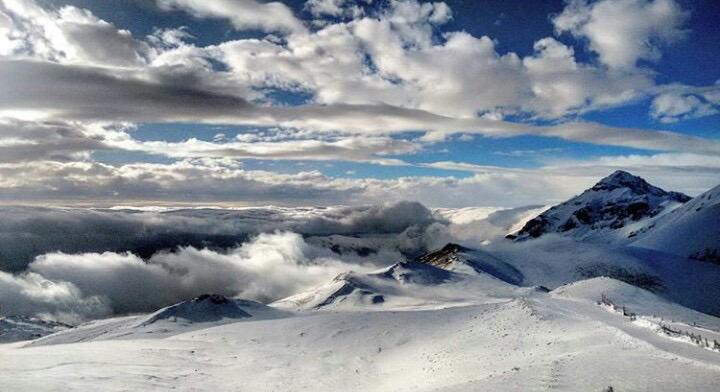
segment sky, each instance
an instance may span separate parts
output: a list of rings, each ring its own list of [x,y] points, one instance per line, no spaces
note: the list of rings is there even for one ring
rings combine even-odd
[[[710,0],[449,1],[445,2],[319,0],[272,2],[249,0],[0,0],[0,202],[7,204],[78,205],[361,205],[414,199],[432,207],[541,205],[563,201],[618,169],[630,171],[659,186],[696,195],[720,183],[720,4]]]

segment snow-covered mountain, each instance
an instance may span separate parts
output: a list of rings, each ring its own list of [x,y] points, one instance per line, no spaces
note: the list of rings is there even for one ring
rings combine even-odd
[[[536,288],[520,288],[481,271],[463,268],[457,268],[463,261],[434,265],[424,257],[425,262],[403,261],[370,273],[345,272],[339,275],[329,283],[275,302],[271,305],[277,308],[301,310],[384,310],[402,308],[427,308],[457,306],[482,298],[505,297],[517,295],[521,292],[531,291]],[[450,244],[443,249],[458,245]],[[438,250],[428,255],[438,254]]]
[[[635,229],[640,228],[647,219],[655,217],[669,211],[690,200],[689,196],[676,192],[669,192],[652,185],[641,178],[620,170],[604,178],[592,187],[581,194],[549,209],[526,223],[517,233],[508,236],[513,239],[520,240],[536,238],[549,233],[559,233],[581,239],[590,239],[611,242],[624,239]]]
[[[324,260],[350,269],[329,280],[337,271],[299,287],[296,294],[268,304],[216,295],[204,295],[147,313],[91,321],[69,329],[25,319],[0,319],[0,337],[33,341],[0,344],[0,385],[9,390],[137,390],[160,389],[213,390],[390,390],[394,391],[659,390],[720,391],[720,275],[717,259],[720,235],[720,186],[691,200],[683,194],[667,192],[625,172],[616,172],[575,198],[552,208],[436,210],[430,222],[378,232],[375,218],[356,229],[329,234],[314,227],[298,244],[313,256],[297,258],[316,271]],[[499,240],[511,227],[518,229],[516,241]],[[277,256],[287,262],[288,254]]]
[[[524,278],[521,272],[511,265],[487,252],[475,249],[471,249],[454,243],[448,243],[442,248],[428,253],[416,259],[415,262],[431,265],[451,271],[467,273],[486,273],[510,284],[519,285],[522,283]]]
[[[288,313],[267,306],[254,301],[227,298],[216,294],[205,294],[190,300],[166,307],[147,315],[141,315],[113,318],[88,322],[36,340],[30,343],[34,346],[43,345],[64,344],[91,341],[115,339],[132,339],[136,338],[149,339],[165,338],[189,331],[230,323],[253,320],[261,320],[288,317]]]
[[[694,198],[684,205],[656,219],[646,226],[631,235],[637,238],[631,245],[656,250],[694,259],[716,263],[720,263],[720,186],[717,186]]]
[[[0,385],[9,390],[142,390],[157,389],[206,390],[267,390],[460,391],[473,390],[496,391],[561,390],[578,391],[629,390],[671,391],[675,390],[716,391],[720,381],[720,351],[714,343],[720,339],[720,319],[675,305],[647,291],[607,278],[598,278],[566,284],[548,293],[539,290],[509,291],[491,298],[468,295],[463,306],[391,306],[377,312],[367,306],[360,311],[338,308],[331,312],[297,312],[294,316],[268,319],[241,317],[221,325],[210,323],[164,336],[129,331],[125,326],[127,319],[107,320],[104,335],[82,326],[73,330],[74,339],[68,339],[70,330],[50,336],[30,344],[0,345]],[[490,280],[475,282],[486,290],[495,290],[487,282],[505,283],[481,273]],[[397,277],[409,271],[395,268],[385,272]],[[135,323],[153,316],[136,316]],[[242,306],[243,311],[252,314],[252,310]],[[163,310],[155,315],[174,313]],[[446,271],[451,276],[462,274]],[[416,287],[436,287],[431,284]]]

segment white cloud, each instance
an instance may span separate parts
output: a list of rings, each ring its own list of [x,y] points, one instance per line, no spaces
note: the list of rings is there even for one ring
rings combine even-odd
[[[375,269],[402,258],[404,253],[416,254],[431,246],[428,241],[439,239],[447,222],[418,203],[402,203],[360,207],[333,207],[212,209],[108,210],[2,207],[4,221],[0,237],[4,259],[12,256],[12,247],[19,238],[35,244],[25,256],[33,261],[14,268],[16,275],[0,272],[0,305],[4,314],[40,315],[71,322],[117,314],[147,312],[205,293],[215,293],[270,302],[328,281],[341,272]],[[149,247],[154,250],[143,259],[130,251],[95,253],[87,249],[131,249],[137,245],[145,253]],[[215,250],[185,246],[191,237]],[[212,242],[222,236],[235,238],[233,243]],[[75,250],[74,254],[55,251],[43,253],[50,249]],[[361,254],[365,244],[373,250]],[[295,229],[296,233],[277,229]],[[2,264],[0,271],[9,267]]]
[[[326,16],[338,17],[357,18],[363,15],[365,11],[361,6],[365,4],[370,4],[373,0],[363,0],[357,4],[353,1],[343,0],[307,0],[305,3],[304,8],[310,12],[315,18],[320,18]]]
[[[426,164],[432,168],[474,172],[472,176],[463,178],[421,176],[392,179],[350,178],[331,178],[314,171],[286,174],[235,167],[216,161],[184,161],[172,164],[128,164],[116,166],[93,163],[38,162],[0,165],[0,199],[11,201],[22,199],[24,203],[42,203],[92,205],[130,204],[151,205],[174,203],[189,204],[245,205],[250,204],[308,205],[359,204],[413,200],[437,207],[492,206],[510,207],[523,205],[552,203],[566,199],[593,184],[600,178],[620,168],[635,172],[666,188],[696,194],[720,183],[717,166],[707,164],[716,157],[688,154],[700,164],[674,165],[653,163],[623,163],[623,158],[609,157],[603,161],[571,161],[561,165],[550,162],[547,167],[535,169],[515,169],[450,162]],[[674,157],[684,155],[667,155],[670,163]]]
[[[633,68],[639,60],[655,61],[660,58],[662,45],[684,38],[686,31],[681,28],[688,15],[674,0],[602,0],[592,3],[585,0],[570,0],[562,13],[552,18],[557,32],[569,32],[576,37],[589,40],[590,49],[598,54],[601,62],[612,68]]]
[[[17,162],[43,160],[70,161],[87,159],[91,152],[111,148],[100,139],[89,133],[83,125],[63,122],[51,122],[43,123],[5,119],[0,117],[0,162]]]
[[[158,5],[164,10],[184,10],[197,17],[204,18],[223,18],[229,20],[237,30],[259,29],[268,32],[301,32],[305,29],[301,21],[294,16],[292,10],[282,2],[260,2],[253,0],[157,0]]]
[[[292,126],[351,132],[391,132],[415,129],[449,132],[468,129],[485,134],[538,133],[531,126],[483,121],[489,118],[501,118],[503,114],[523,113],[550,118],[620,105],[646,95],[654,86],[648,73],[605,69],[576,61],[571,48],[549,37],[536,41],[535,54],[522,58],[511,52],[500,56],[491,37],[478,38],[462,32],[452,32],[437,38],[434,25],[445,23],[452,15],[446,4],[409,2],[393,2],[378,14],[330,25],[315,32],[291,35],[280,41],[272,38],[236,40],[202,48],[186,43],[187,34],[181,30],[158,32],[142,43],[119,29],[109,35],[126,37],[132,44],[122,45],[97,34],[97,41],[69,43],[67,37],[54,45],[73,53],[92,53],[105,47],[142,47],[150,65],[130,70],[112,70],[16,60],[2,61],[4,84],[14,97],[0,102],[3,111],[43,113],[50,118],[145,121],[180,121]],[[310,92],[321,107],[257,107],[250,103],[266,100],[262,92],[265,87]],[[78,8],[65,7],[56,13],[63,19],[112,30],[113,26]],[[50,12],[28,2],[20,2],[57,31],[64,22],[51,21]],[[115,61],[138,60],[129,53],[116,60],[101,54],[83,57],[84,64],[107,65],[96,58]],[[228,71],[215,71],[209,59],[226,64]],[[202,6],[225,8],[225,2],[209,2]],[[32,42],[52,42],[46,33]],[[48,54],[41,59],[54,60]]]
[[[492,178],[497,177],[513,181],[508,187],[509,197],[522,197],[514,192],[524,195],[533,195],[526,204],[549,204],[563,200],[586,189],[603,177],[619,169],[625,170],[645,178],[651,183],[669,190],[685,192],[692,196],[703,192],[720,183],[720,161],[715,156],[686,153],[661,153],[650,155],[602,156],[590,159],[576,160],[553,158],[542,159],[543,166],[531,169],[519,168],[505,168],[450,161],[430,163],[426,166],[441,169],[463,171],[476,173],[476,177]],[[541,196],[543,186],[547,189],[546,197]],[[495,205],[518,206],[524,203]]]
[[[651,116],[661,122],[667,123],[696,118],[704,117],[714,115],[720,113],[720,87],[716,87],[696,88],[684,86],[673,86],[666,91],[656,96],[653,100],[651,106]]]
[[[192,87],[185,87],[186,79],[199,80],[194,76],[176,72],[152,74],[140,79],[131,73],[109,72],[104,69],[85,67],[79,68],[47,63],[0,60],[0,81],[12,94],[0,97],[0,110],[34,110],[59,118],[102,121],[112,120],[127,121],[230,123],[263,126],[277,126],[331,132],[387,134],[412,130],[431,132],[424,140],[438,140],[454,133],[476,133],[488,136],[501,137],[529,134],[560,137],[570,140],[651,149],[703,151],[707,153],[716,153],[720,147],[717,142],[675,133],[602,126],[598,124],[577,122],[545,127],[487,119],[483,117],[451,117],[438,115],[431,112],[395,106],[356,104],[309,105],[286,107],[271,107],[254,105],[239,97],[216,92],[201,79]]]
[[[75,254],[51,253],[42,255],[29,265],[28,272],[13,275],[0,271],[0,304],[3,314],[37,316],[73,322],[116,314],[147,312],[206,293],[216,293],[267,302],[279,299],[325,282],[342,272],[378,267],[340,261],[331,251],[308,245],[299,234],[285,232],[261,234],[243,245],[225,252],[217,252],[206,249],[182,248],[172,253],[158,253],[146,261],[130,253],[91,253]]]
[[[0,270],[22,272],[36,256],[49,252],[82,253],[110,251],[117,252],[128,251],[146,259],[159,251],[170,251],[182,246],[217,249],[232,248],[256,234],[279,231],[291,231],[307,237],[335,235],[346,236],[386,236],[378,245],[386,253],[363,257],[363,261],[376,260],[382,264],[389,259],[396,259],[401,251],[417,252],[423,244],[421,234],[442,220],[433,216],[430,210],[416,202],[403,201],[389,204],[321,207],[280,207],[276,206],[223,208],[205,206],[193,207],[126,207],[118,206],[107,209],[22,207],[12,206],[0,206],[3,219],[0,228]],[[343,256],[346,261],[352,252],[347,252]]]
[[[30,1],[5,0],[0,7],[0,37],[6,49],[0,63],[0,83],[7,93],[0,97],[0,116],[36,119],[28,122],[4,119],[0,123],[0,181],[3,199],[56,200],[104,201],[126,198],[143,202],[206,199],[212,202],[247,202],[260,199],[292,204],[391,200],[414,195],[435,205],[471,205],[473,192],[483,192],[487,204],[529,202],[540,190],[528,187],[526,196],[500,197],[518,174],[495,170],[493,175],[459,179],[427,177],[388,180],[331,178],[314,171],[291,174],[243,170],[237,159],[336,160],[398,165],[406,164],[395,156],[415,153],[430,144],[459,133],[458,143],[474,136],[499,137],[535,135],[589,143],[714,156],[720,155],[719,141],[678,133],[613,127],[563,118],[622,104],[657,94],[651,114],[663,122],[714,114],[720,97],[716,87],[656,86],[651,71],[634,66],[637,59],[652,60],[658,51],[657,41],[667,42],[682,35],[683,12],[671,1],[605,0],[595,3],[573,2],[554,20],[558,28],[587,38],[609,67],[579,61],[571,46],[549,37],[538,39],[530,56],[499,52],[492,37],[476,37],[464,32],[438,32],[453,16],[446,3],[390,2],[379,10],[328,21],[322,28],[306,30],[289,9],[276,3],[170,0],[161,3],[166,8],[181,8],[200,17],[231,18],[239,27],[291,32],[285,36],[234,40],[204,47],[194,46],[190,32],[181,28],[160,30],[141,40],[84,10],[75,7],[43,8]],[[168,141],[139,141],[128,131],[112,124],[126,121],[231,124],[281,128],[271,136],[260,131],[233,139]],[[185,160],[171,164],[103,164],[91,161],[93,152],[106,149],[147,153]],[[628,42],[644,42],[636,57],[625,54],[635,47],[625,42],[594,46],[598,28],[616,22]],[[273,105],[268,92],[276,89],[310,95],[310,104],[297,106]],[[558,120],[547,126],[502,120],[507,114]],[[458,192],[446,201],[440,200],[442,186]],[[626,17],[613,22],[606,18],[619,10],[626,11]],[[258,10],[268,11],[248,25],[246,19]],[[566,194],[568,189],[556,188],[548,198]],[[406,131],[422,131],[421,138],[407,136]],[[342,1],[322,5],[329,6],[346,7]],[[251,13],[235,12],[246,5]],[[638,18],[641,23],[627,27]]]
[[[323,134],[315,137],[290,140],[265,141],[257,140],[250,142],[220,140],[211,142],[194,139],[189,139],[183,142],[175,143],[160,141],[149,141],[141,142],[129,139],[116,143],[108,144],[128,150],[164,155],[175,158],[205,158],[209,157],[241,159],[317,160],[353,161],[387,165],[406,165],[401,160],[384,157],[388,155],[402,155],[416,152],[421,149],[421,145],[415,142],[378,136],[372,137],[366,137],[349,135],[323,140]]]
[[[84,320],[105,317],[111,315],[111,310],[105,299],[97,296],[86,296],[72,283],[61,281],[52,281],[36,273],[28,272],[15,275],[0,271],[0,309],[3,315],[17,315],[34,316],[69,323],[77,323]]]
[[[46,60],[77,64],[90,64],[123,67],[137,67],[145,65],[148,58],[154,55],[152,48],[147,43],[135,39],[129,31],[118,29],[113,25],[94,16],[90,11],[71,6],[64,6],[56,10],[49,10],[39,6],[32,1],[22,0],[3,0],[0,4],[0,36],[7,40],[0,50],[0,54],[9,55],[28,55]]]

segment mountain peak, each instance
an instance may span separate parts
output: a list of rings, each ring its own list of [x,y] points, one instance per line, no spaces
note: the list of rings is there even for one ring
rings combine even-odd
[[[454,243],[448,243],[440,249],[434,250],[415,259],[415,262],[423,264],[427,264],[442,268],[448,268],[457,258],[457,253],[467,251],[470,249]]]
[[[638,193],[666,193],[661,189],[653,186],[642,178],[622,170],[617,170],[608,176],[602,179],[590,189],[597,191],[602,190],[610,190],[620,188],[628,188]]]
[[[617,170],[581,194],[549,209],[527,223],[517,234],[508,238],[520,239],[535,238],[550,232],[564,233],[582,237],[591,237],[602,231],[612,231],[622,228],[627,224],[656,216],[667,207],[677,203],[685,203],[691,198],[679,192],[668,192],[652,185],[640,177],[622,170]]]
[[[626,171],[622,170],[616,170],[616,171],[607,176],[600,180],[601,183],[609,182],[624,181],[636,181],[638,180],[645,181],[640,177],[632,174]]]

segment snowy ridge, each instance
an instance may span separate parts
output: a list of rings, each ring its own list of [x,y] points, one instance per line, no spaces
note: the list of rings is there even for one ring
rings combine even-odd
[[[560,233],[584,240],[589,239],[607,242],[627,241],[628,233],[641,226],[643,221],[671,210],[688,201],[690,197],[678,192],[667,192],[648,183],[643,179],[623,171],[616,171],[576,197],[553,207],[528,222],[515,234],[511,234],[509,238],[520,240],[536,238],[549,233]]]
[[[84,342],[88,341],[122,339],[154,339],[163,338],[198,329],[202,329],[233,322],[270,319],[290,316],[290,314],[269,307],[254,301],[227,298],[216,294],[208,294],[161,309],[149,315],[131,316],[92,321],[73,328],[62,331],[33,341],[30,345],[35,346]]]
[[[522,283],[524,278],[521,272],[511,265],[504,261],[486,252],[480,250],[472,249],[453,243],[448,243],[443,248],[432,251],[416,259],[415,262],[431,265],[451,271],[460,272],[470,274],[481,274],[485,273],[493,276],[496,278],[511,284],[518,285]]]
[[[99,339],[79,339],[83,344],[17,346],[0,344],[0,355],[10,360],[0,362],[0,383],[11,390],[55,390],[64,384],[76,389],[173,388],[196,390],[339,390],[454,391],[603,390],[610,386],[617,390],[675,390],[716,391],[720,377],[720,352],[700,346],[681,336],[670,336],[650,322],[662,318],[673,330],[687,328],[695,336],[711,337],[720,320],[672,304],[648,292],[607,278],[597,278],[566,285],[548,294],[535,290],[509,292],[492,300],[474,295],[462,306],[410,307],[392,306],[384,311],[358,311],[308,312],[291,317],[245,322],[246,317],[220,325],[211,323],[161,339],[148,340],[143,334],[117,334]],[[596,304],[603,294],[636,314],[634,319]],[[508,285],[487,275],[465,275],[471,278],[485,277],[497,283]],[[386,270],[390,275],[407,272]],[[63,377],[54,376],[61,368]],[[491,291],[501,287],[484,286]]]
[[[591,302],[599,302],[603,296],[620,306],[626,307],[627,311],[640,315],[645,315],[667,320],[682,320],[687,323],[692,324],[704,325],[720,332],[720,319],[706,314],[689,309],[669,301],[647,290],[613,279],[604,277],[583,280],[559,287],[551,291],[551,295],[559,297],[576,299]]]
[[[419,308],[443,306],[456,306],[472,302],[472,298],[507,298],[516,296],[520,293],[532,291],[536,288],[521,288],[495,275],[506,277],[500,270],[507,267],[513,272],[518,272],[496,260],[497,268],[491,263],[476,262],[467,255],[479,256],[478,252],[452,243],[440,249],[429,253],[413,261],[400,262],[383,269],[365,274],[353,272],[342,273],[330,282],[306,292],[297,294],[275,302],[271,306],[279,308],[306,310],[330,309],[359,310],[368,308],[375,309]]]
[[[590,302],[594,301],[597,305],[617,314],[621,315],[638,327],[647,329],[663,337],[694,345],[720,353],[720,319],[679,306],[643,289],[610,278],[596,278],[577,282],[557,288],[550,293],[555,296]]]

